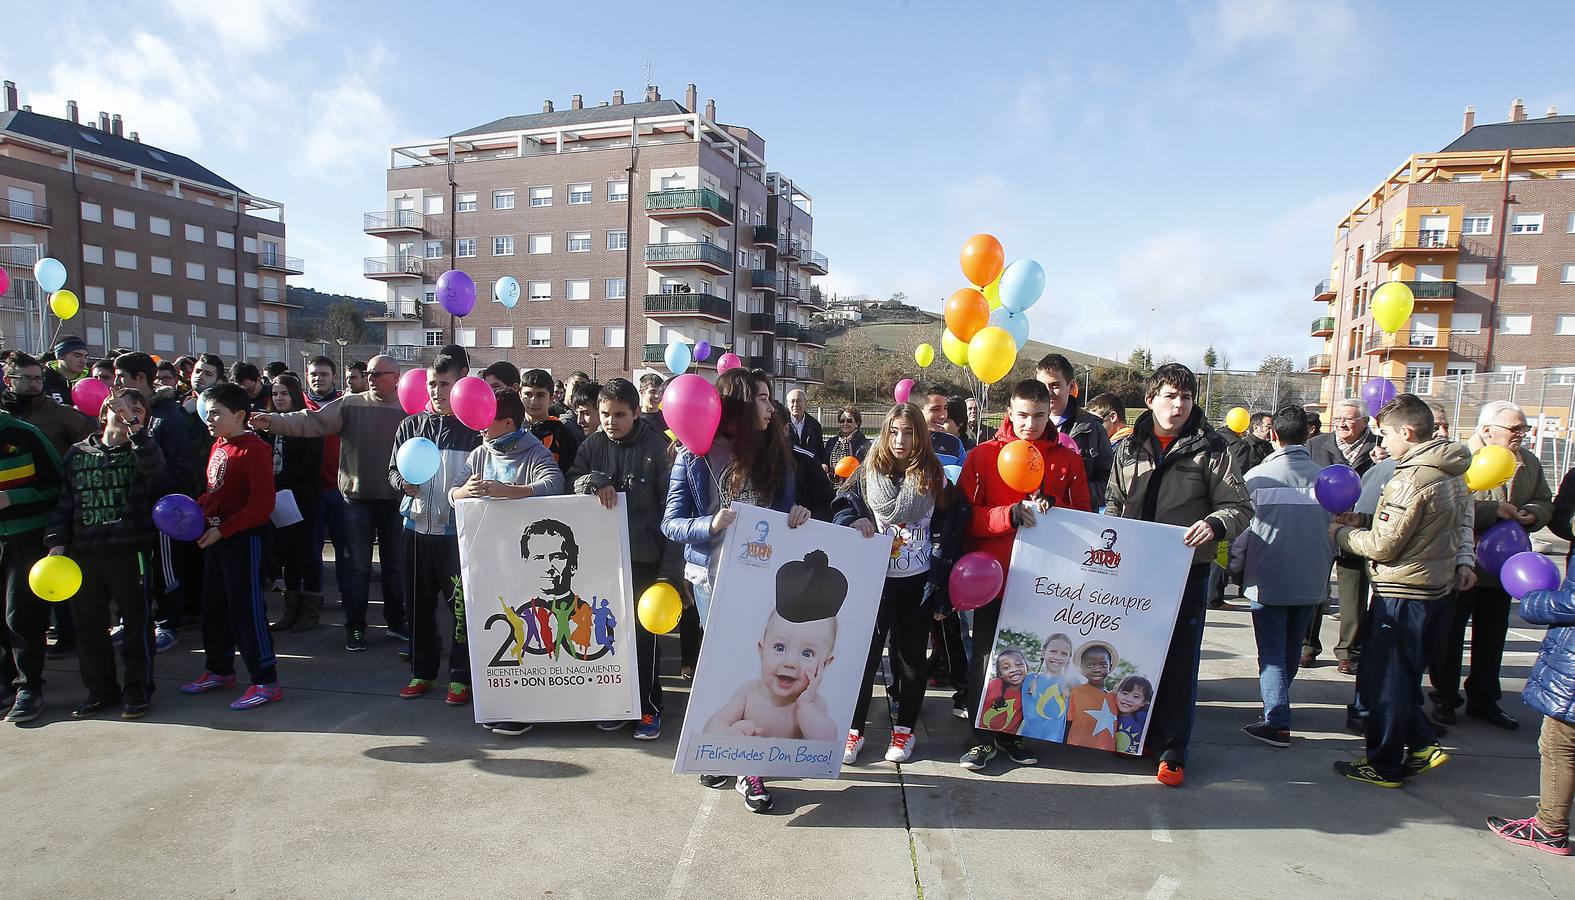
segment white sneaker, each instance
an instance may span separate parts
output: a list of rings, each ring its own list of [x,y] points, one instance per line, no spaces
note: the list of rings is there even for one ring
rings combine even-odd
[[[885,756],[886,761],[897,763],[908,762],[912,755],[916,738],[911,729],[900,726],[894,726],[891,741]]]
[[[859,753],[865,745],[865,739],[858,731],[850,730],[845,745],[843,761],[846,766],[854,763]]]

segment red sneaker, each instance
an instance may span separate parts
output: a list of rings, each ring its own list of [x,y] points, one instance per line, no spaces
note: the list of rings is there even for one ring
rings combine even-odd
[[[431,688],[434,683],[434,679],[428,679],[412,678],[408,684],[399,691],[399,696],[404,699],[412,699],[421,697]]]
[[[1156,777],[1161,784],[1172,787],[1181,787],[1184,780],[1184,768],[1169,761],[1161,761],[1158,770]]]
[[[451,706],[465,705],[471,701],[471,690],[468,685],[458,682],[450,682],[445,699],[446,703]]]

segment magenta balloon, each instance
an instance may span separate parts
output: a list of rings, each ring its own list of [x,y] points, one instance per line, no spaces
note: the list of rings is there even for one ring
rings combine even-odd
[[[915,383],[911,378],[904,378],[897,382],[894,388],[894,399],[897,404],[904,404],[908,403]]]
[[[1558,566],[1542,554],[1526,551],[1511,556],[1500,571],[1500,581],[1505,590],[1516,599],[1522,599],[1532,591],[1556,589],[1560,583]]]
[[[406,371],[399,377],[397,395],[403,409],[410,416],[425,410],[430,400],[427,386],[426,369],[417,367]]]
[[[492,388],[483,380],[474,376],[468,376],[456,382],[451,390],[450,399],[450,406],[455,416],[468,427],[477,431],[483,431],[492,424],[496,417],[497,407],[496,396]]]
[[[1059,445],[1080,454],[1081,450],[1076,441],[1077,440],[1067,433],[1058,431],[1057,440]]]
[[[476,290],[474,281],[468,274],[460,270],[450,270],[439,275],[436,290],[437,298],[445,310],[458,317],[463,317],[469,314],[475,306]]]
[[[719,358],[717,366],[718,374],[724,373],[732,369],[742,367],[742,360],[735,354],[730,352],[724,354]]]
[[[987,552],[975,551],[963,556],[956,562],[949,576],[949,591],[952,603],[956,609],[964,611],[976,609],[985,605],[998,596],[1004,583],[1004,573],[998,560]]]
[[[700,375],[690,373],[677,376],[670,381],[664,390],[661,408],[669,428],[686,449],[693,453],[703,455],[710,450],[721,416],[721,401],[715,387]]]
[[[4,294],[9,290],[10,282],[9,274],[2,268],[0,268],[0,294]]]
[[[73,385],[71,393],[73,404],[79,412],[92,418],[97,418],[104,402],[110,393],[110,387],[99,379],[84,376]]]
[[[1350,511],[1354,507],[1361,495],[1361,478],[1349,465],[1335,464],[1323,468],[1317,477],[1314,488],[1315,495],[1320,504],[1330,513],[1338,514]]]
[[[1530,537],[1524,527],[1514,520],[1503,520],[1486,529],[1478,540],[1476,547],[1478,564],[1483,571],[1494,573],[1501,571],[1508,560],[1514,555],[1532,550]]]

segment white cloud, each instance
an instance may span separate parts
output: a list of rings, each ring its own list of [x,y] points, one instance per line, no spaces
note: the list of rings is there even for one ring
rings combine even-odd
[[[1351,57],[1358,38],[1358,17],[1348,0],[1218,0],[1211,8],[1191,18],[1193,36],[1206,55],[1222,57],[1244,52],[1265,54],[1290,66],[1302,77],[1320,78],[1337,71]]]
[[[222,94],[210,64],[146,32],[137,32],[126,42],[113,42],[101,35],[83,38],[69,61],[63,59],[50,67],[48,86],[32,95],[30,101],[38,112],[64,117],[67,99],[78,100],[83,121],[95,119],[99,110],[123,115],[126,131],[137,130],[148,140],[181,153],[193,153],[203,146],[204,136],[201,119]]]
[[[308,18],[306,6],[302,0],[165,0],[173,15],[190,29],[206,33],[223,44],[226,51],[232,53],[254,53],[268,50],[286,35],[304,26]]]
[[[396,129],[394,112],[360,74],[351,71],[329,86],[313,91],[305,105],[307,112],[303,125],[305,129],[294,143],[296,151],[293,167],[303,173],[320,177],[328,177],[342,173],[359,173],[387,169],[386,155]]]

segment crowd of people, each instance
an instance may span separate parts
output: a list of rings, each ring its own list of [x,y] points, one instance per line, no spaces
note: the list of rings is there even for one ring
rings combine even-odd
[[[1519,727],[1501,707],[1500,668],[1511,606],[1509,594],[1475,557],[1476,537],[1505,519],[1570,538],[1575,476],[1566,476],[1555,499],[1536,456],[1521,446],[1527,419],[1511,402],[1489,403],[1465,442],[1452,440],[1441,410],[1403,393],[1376,413],[1376,432],[1359,403],[1335,402],[1330,432],[1298,405],[1253,414],[1243,435],[1212,427],[1196,403],[1197,377],[1183,365],[1165,364],[1150,375],[1135,419],[1112,393],[1081,401],[1070,361],[1053,353],[1013,389],[1001,425],[989,432],[976,402],[929,383],[883,414],[871,437],[857,408],[842,407],[828,433],[796,389],[777,404],[766,372],[735,369],[715,378],[723,412],[712,447],[700,455],[675,442],[661,412],[662,376],[596,381],[495,362],[475,373],[495,390],[496,420],[478,432],[452,414],[449,391],[472,370],[465,348],[444,347],[426,371],[429,407],[410,416],[398,399],[399,362],[385,355],[339,369],[326,355],[306,360],[303,373],[203,355],[166,361],[132,350],[91,361],[85,342],[67,335],[43,361],[15,350],[0,357],[0,565],[5,577],[5,628],[0,630],[0,708],[11,723],[33,721],[44,711],[44,658],[76,654],[86,697],[69,715],[143,717],[153,699],[155,658],[184,640],[181,626],[199,622],[205,670],[183,693],[235,689],[239,654],[250,684],[229,705],[239,711],[282,701],[274,634],[311,632],[323,622],[324,541],[332,543],[346,652],[369,650],[371,585],[380,584],[382,625],[412,668],[398,696],[412,699],[439,688],[452,706],[472,700],[454,507],[459,499],[511,499],[579,492],[628,509],[635,595],[664,580],[687,600],[680,626],[681,675],[692,678],[719,558],[714,551],[741,501],[786,512],[793,527],[814,518],[893,538],[894,549],[843,761],[853,765],[864,748],[874,681],[882,657],[890,658],[892,722],[885,759],[909,761],[927,687],[950,686],[955,714],[977,723],[1001,598],[962,614],[950,604],[946,574],[964,552],[986,551],[1009,570],[1014,535],[1052,507],[1179,525],[1193,553],[1160,681],[1149,689],[1147,752],[1163,785],[1181,786],[1190,754],[1204,618],[1234,580],[1250,605],[1258,653],[1263,713],[1242,730],[1274,747],[1291,746],[1293,678],[1323,652],[1319,637],[1333,569],[1339,618],[1338,670],[1355,678],[1347,725],[1366,740],[1366,756],[1334,767],[1351,780],[1391,789],[1449,760],[1438,739],[1464,714],[1493,728]],[[1515,842],[1568,854],[1568,817],[1575,772],[1575,582],[1526,596],[1522,617],[1553,626],[1524,696],[1542,714],[1542,801],[1534,817],[1490,820],[1492,830]],[[657,637],[637,625],[641,708],[633,737],[659,738],[663,706]],[[27,576],[40,557],[65,554],[81,567],[81,586],[66,604],[36,597]],[[1036,752],[1020,737],[976,728],[961,766],[981,771],[998,756],[1032,765]],[[1356,511],[1331,515],[1314,498],[1319,472],[1339,462],[1363,477]],[[153,525],[154,504],[173,493],[196,499],[204,520],[196,541],[174,540]],[[1502,488],[1470,492],[1461,476],[1483,444],[1514,452],[1517,472]],[[1040,485],[1026,492],[1005,483],[994,461],[1011,441],[1030,441],[1045,461]],[[418,485],[400,476],[399,448],[418,436],[438,447],[438,475]],[[97,377],[111,387],[95,416],[74,409],[77,382]],[[770,809],[770,792],[759,777],[738,777],[736,787],[751,810]],[[1466,626],[1472,628],[1470,676],[1460,680]],[[530,722],[492,722],[497,734],[523,735]],[[268,621],[268,590],[282,591],[282,615]]]

